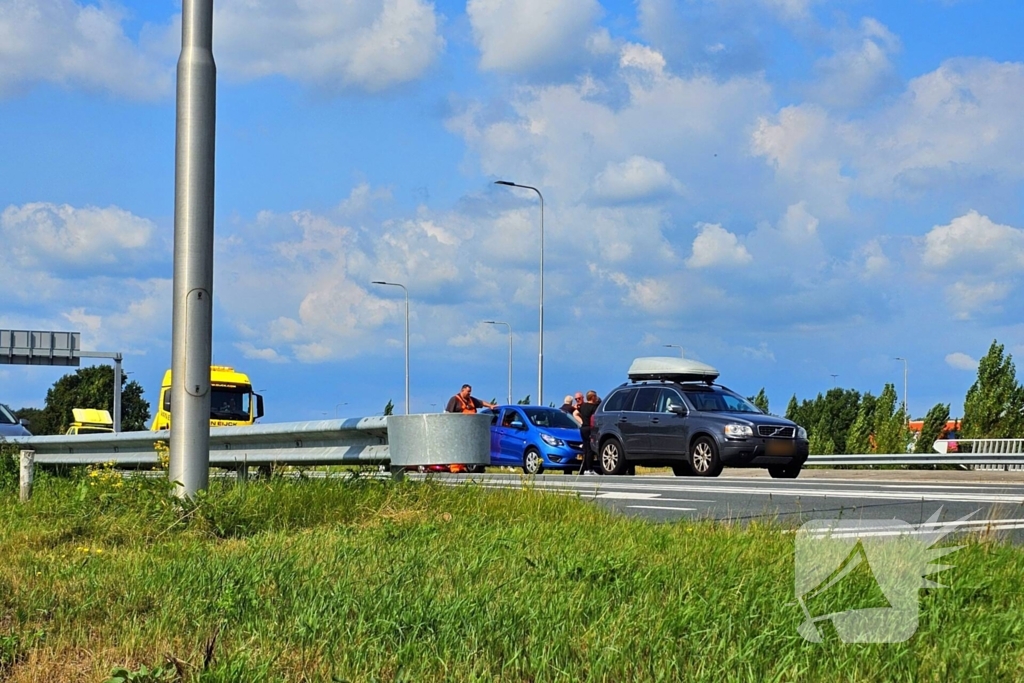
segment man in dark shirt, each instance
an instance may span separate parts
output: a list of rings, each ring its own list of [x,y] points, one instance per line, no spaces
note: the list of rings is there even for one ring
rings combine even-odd
[[[495,408],[496,404],[484,402],[472,396],[472,388],[469,384],[464,384],[460,392],[453,396],[446,405],[445,412],[452,413],[456,413],[475,414],[479,408],[484,407],[491,408]]]
[[[596,474],[593,461],[594,454],[591,448],[590,442],[591,432],[591,418],[596,411],[600,402],[598,397],[595,391],[592,390],[587,392],[585,401],[577,408],[577,414],[581,422],[580,428],[583,445],[583,461],[580,470],[580,474]]]

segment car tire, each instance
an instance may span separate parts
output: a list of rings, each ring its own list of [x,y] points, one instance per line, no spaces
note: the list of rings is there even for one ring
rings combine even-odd
[[[713,439],[707,436],[701,436],[696,439],[691,446],[690,453],[688,459],[689,465],[694,475],[704,477],[717,477],[721,472],[723,467],[719,458],[717,445]]]
[[[608,439],[601,444],[599,455],[600,470],[602,474],[609,475],[621,475],[626,469],[626,455],[621,443],[613,437]]]
[[[680,477],[685,476],[693,476],[693,472],[688,463],[682,463],[684,464],[673,465],[672,468],[673,474]]]
[[[486,466],[482,465],[467,465],[467,473],[474,474],[482,474],[486,472]]]
[[[791,479],[797,478],[802,468],[798,465],[786,465],[784,466],[771,466],[767,468],[769,473],[772,478]]]
[[[523,467],[524,473],[531,475],[540,475],[543,471],[543,460],[540,452],[533,448],[529,448],[524,452]]]

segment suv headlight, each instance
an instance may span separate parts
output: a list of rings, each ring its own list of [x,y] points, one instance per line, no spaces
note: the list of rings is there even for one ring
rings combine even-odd
[[[751,426],[739,424],[729,424],[724,427],[725,436],[734,438],[751,437],[753,436],[753,430]]]
[[[542,434],[541,437],[544,442],[551,446],[556,447],[563,446],[564,442],[560,439],[551,436],[547,434]]]
[[[796,438],[802,440],[807,440],[808,436],[805,428],[798,426],[796,430]]]

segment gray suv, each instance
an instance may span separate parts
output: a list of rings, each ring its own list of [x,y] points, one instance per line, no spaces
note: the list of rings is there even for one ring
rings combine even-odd
[[[744,398],[723,386],[704,381],[681,381],[654,379],[624,384],[612,391],[601,404],[592,421],[591,443],[603,473],[620,475],[636,466],[670,466],[677,476],[718,476],[724,466],[767,468],[773,478],[796,478],[808,456],[807,432],[790,420],[765,414]]]

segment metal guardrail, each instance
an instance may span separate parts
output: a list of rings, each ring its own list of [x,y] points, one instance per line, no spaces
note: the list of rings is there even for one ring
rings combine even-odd
[[[946,454],[954,453],[971,457],[971,469],[986,470],[996,469],[1013,470],[1024,470],[1024,464],[998,464],[977,462],[973,458],[995,455],[1024,455],[1024,439],[951,439],[947,440],[937,440],[932,447],[937,453]]]
[[[264,424],[235,427],[218,427],[210,431],[210,466],[235,469],[274,463],[292,465],[388,464],[390,459],[386,416],[335,420]],[[35,451],[35,464],[52,465],[80,465],[110,462],[122,467],[155,467],[159,465],[157,446],[158,442],[169,443],[169,430],[153,432],[125,432],[114,434],[14,437],[7,440],[23,449]]]
[[[945,465],[959,465],[971,467],[987,466],[994,469],[1017,468],[1024,467],[1024,454],[990,455],[978,455],[954,453],[950,454],[873,454],[851,455],[816,455],[808,457],[805,466],[830,466],[913,465],[922,466]]]

